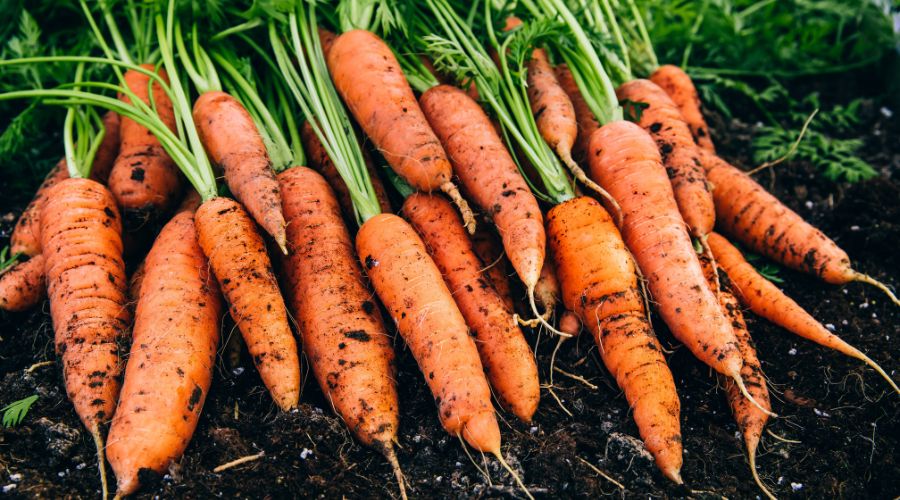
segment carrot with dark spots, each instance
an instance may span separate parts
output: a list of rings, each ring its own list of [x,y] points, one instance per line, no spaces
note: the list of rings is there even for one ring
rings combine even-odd
[[[691,78],[679,67],[672,65],[662,65],[650,77],[651,81],[663,89],[669,96],[678,108],[684,120],[689,127],[695,142],[702,148],[711,153],[715,153],[715,149],[709,132],[709,128],[702,113],[698,93]]]
[[[554,69],[557,79],[561,87],[567,94],[573,106],[578,130],[575,142],[573,146],[574,159],[585,162],[589,149],[590,137],[600,126],[599,122],[594,115],[584,97],[582,96],[572,73],[565,64],[559,64]]]
[[[475,233],[471,238],[473,249],[484,265],[482,272],[490,281],[509,310],[516,310],[512,294],[508,267],[509,263],[503,250],[502,243],[494,231],[484,224],[479,224]]]

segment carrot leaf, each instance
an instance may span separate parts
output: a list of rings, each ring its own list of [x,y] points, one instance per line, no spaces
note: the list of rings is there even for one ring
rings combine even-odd
[[[17,426],[22,422],[32,406],[40,397],[37,395],[33,395],[9,404],[1,409],[3,412],[2,422],[3,426],[8,428]]]

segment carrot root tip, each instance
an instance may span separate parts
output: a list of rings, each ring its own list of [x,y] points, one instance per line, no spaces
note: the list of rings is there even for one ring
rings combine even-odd
[[[761,411],[770,417],[775,418],[779,416],[770,410],[764,407],[750,394],[745,385],[743,379],[739,373],[732,376],[735,382],[743,395],[756,407]]]
[[[535,316],[535,320],[536,320],[554,334],[567,338],[571,338],[572,335],[561,331],[551,325],[538,311],[534,295],[534,286],[530,286],[528,289],[528,295],[531,309]]]
[[[864,362],[873,369],[887,381],[897,394],[900,394],[900,388],[891,378],[878,363],[873,360],[866,355],[861,352],[857,351],[859,356],[855,356]]]
[[[457,186],[448,180],[439,187],[445,193],[457,207],[463,219],[464,225],[470,235],[474,235],[476,228],[476,221],[473,213],[467,202],[462,196]]]
[[[400,495],[402,500],[408,500],[406,489],[406,481],[401,468],[393,446],[386,443],[383,446],[383,453],[391,467],[398,484]]]
[[[776,498],[771,492],[765,485],[762,481],[758,473],[756,465],[756,456],[755,449],[751,450],[748,450],[748,456],[751,473],[756,483],[762,492],[771,500],[776,500]]]
[[[868,275],[854,271],[853,277],[853,281],[863,282],[874,286],[884,292],[894,304],[900,306],[900,300],[888,286]]]
[[[534,500],[534,498],[529,491],[520,477],[505,460],[500,452],[500,451],[495,452],[495,456],[500,463],[509,473],[513,478],[522,491],[530,500]]]
[[[100,433],[98,424],[94,424],[90,430],[93,439],[96,447],[101,484],[101,494],[103,500],[108,500],[108,486],[105,462],[105,447],[103,439]]]

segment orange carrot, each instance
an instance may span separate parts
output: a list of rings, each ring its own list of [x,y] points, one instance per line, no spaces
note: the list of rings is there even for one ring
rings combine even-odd
[[[560,284],[557,275],[556,265],[551,255],[545,263],[541,271],[541,275],[535,288],[535,299],[545,312],[548,317],[553,314],[560,298]]]
[[[671,98],[677,106],[690,129],[695,142],[702,148],[711,153],[715,153],[715,149],[709,133],[709,129],[702,113],[698,93],[691,79],[681,68],[671,65],[662,65],[650,77],[651,81],[663,89]]]
[[[501,297],[481,274],[482,263],[476,255],[460,219],[449,202],[441,197],[418,193],[409,196],[403,206],[403,214],[420,235],[439,269],[473,335],[490,384],[501,403],[525,423],[530,422],[537,408],[540,397],[540,387],[535,360],[521,331],[514,321],[512,311],[506,308]]]
[[[275,239],[276,244],[286,253],[285,221],[282,212],[280,191],[265,144],[251,116],[238,100],[223,91],[210,91],[202,94],[194,103],[193,116],[201,140],[212,161],[223,169],[226,182],[230,190],[262,228]]]
[[[191,211],[181,211],[163,229],[145,260],[146,272],[135,317],[133,341],[117,411],[110,430],[107,454],[118,481],[117,495],[129,495],[139,487],[139,473],[146,470],[162,473],[183,454],[195,430],[212,378],[223,308],[221,296],[199,244]]]
[[[682,450],[679,417],[680,405],[672,376],[646,314],[633,261],[608,212],[595,199],[584,197],[577,197],[556,206],[548,213],[548,233],[552,254],[556,260],[565,306],[575,312],[594,337],[606,366],[624,392],[631,408],[642,439],[664,475],[676,483],[681,483]],[[627,204],[622,207],[626,209],[626,224],[629,216]]]
[[[44,277],[44,257],[39,254],[24,262],[19,263],[4,271],[0,275],[0,310],[19,312],[30,309],[46,296],[46,285]]]
[[[561,87],[567,94],[573,106],[574,111],[578,128],[578,132],[574,146],[573,145],[574,158],[580,162],[586,160],[589,148],[590,138],[594,131],[600,128],[599,122],[594,115],[587,102],[582,95],[572,74],[566,64],[560,64],[554,68],[556,76]]]
[[[427,192],[440,190],[447,194],[459,208],[470,233],[474,231],[475,222],[470,209],[451,180],[452,172],[446,153],[428,123],[391,49],[373,33],[363,30],[351,30],[340,35],[325,56],[336,88],[361,127],[394,170],[415,189]]]
[[[831,284],[844,284],[855,281],[868,283],[877,287],[887,294],[895,304],[900,305],[900,301],[890,289],[873,278],[852,268],[848,255],[834,242],[773,196],[746,174],[715,155],[702,152],[701,159],[707,171],[707,177],[714,186],[713,192],[720,230],[734,237],[754,251],[767,256],[788,267],[812,274]]]
[[[146,222],[156,219],[176,201],[182,185],[182,177],[173,161],[159,141],[147,128],[128,118],[123,117],[120,122],[120,145],[119,152],[109,176],[109,187],[123,211],[126,229],[133,230],[142,227]],[[175,119],[172,101],[158,83],[152,83],[148,75],[130,69],[125,74],[125,83],[132,92],[145,103],[152,103],[162,121],[170,130],[175,130]],[[166,70],[158,69],[159,77],[168,82]],[[156,69],[153,65],[145,64],[140,67],[152,71]],[[124,102],[132,102],[124,93],[120,98]]]
[[[538,281],[544,261],[546,239],[541,211],[534,197],[501,139],[481,107],[461,90],[444,84],[430,89],[422,95],[420,100],[425,116],[449,154],[456,174],[475,203],[491,217],[503,240],[503,246],[514,269],[529,290],[533,290]]]
[[[479,224],[475,233],[471,238],[474,251],[483,263],[482,271],[503,300],[508,310],[515,310],[508,270],[508,260],[503,251],[502,243],[494,231],[484,224]]]
[[[195,214],[199,242],[220,285],[231,315],[240,330],[263,381],[278,406],[283,410],[294,408],[298,403],[300,388],[300,366],[296,342],[288,324],[285,304],[279,290],[264,243],[251,218],[237,202],[223,197],[216,197],[204,202]]]
[[[649,106],[642,111],[639,125],[651,134],[658,146],[662,156],[663,164],[670,179],[678,208],[692,235],[703,242],[706,235],[713,230],[715,219],[715,208],[702,166],[698,157],[698,151],[688,128],[675,104],[662,89],[649,80],[636,79],[623,84],[616,92],[619,99],[645,103]]]
[[[559,330],[567,334],[571,338],[577,337],[581,332],[583,326],[581,321],[577,314],[570,310],[567,309],[562,312],[558,321],[558,326]]]
[[[709,243],[717,260],[734,284],[734,290],[740,300],[756,314],[776,324],[797,335],[849,356],[863,361],[879,373],[893,388],[896,392],[900,393],[900,388],[878,364],[860,351],[829,331],[799,305],[756,271],[754,267],[745,260],[740,251],[719,234],[711,233]]]

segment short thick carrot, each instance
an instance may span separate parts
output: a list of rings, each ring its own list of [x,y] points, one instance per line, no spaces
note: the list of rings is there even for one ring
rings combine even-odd
[[[46,296],[46,285],[44,277],[44,257],[39,253],[27,261],[17,264],[0,274],[0,310],[19,312],[29,309],[35,305]]]
[[[566,64],[560,64],[554,68],[557,79],[562,89],[566,92],[573,106],[575,114],[578,131],[575,143],[573,149],[575,159],[580,162],[586,160],[589,148],[590,138],[594,131],[600,128],[599,122],[594,115],[587,102],[582,95],[572,74]]]
[[[651,134],[659,148],[666,171],[670,179],[678,208],[689,229],[692,236],[702,239],[713,230],[715,222],[715,207],[702,165],[698,156],[699,152],[689,129],[677,107],[664,90],[649,80],[637,79],[621,85],[616,92],[620,100],[626,99],[647,104],[646,108],[642,111],[639,125]]]
[[[742,362],[734,334],[714,295],[709,289],[678,208],[657,147],[652,138],[636,124],[618,120],[603,126],[592,135],[589,159],[592,177],[617,200],[623,211],[622,234],[648,284],[661,316],[675,336],[691,350],[696,357],[724,375],[739,379]]]
[[[449,202],[441,196],[416,193],[406,199],[402,212],[422,238],[431,256],[443,275],[445,281],[472,333],[490,384],[501,403],[524,422],[530,422],[537,408],[540,397],[540,386],[536,364],[529,346],[514,319],[512,310],[506,308],[503,300],[481,273],[482,263],[475,253],[461,220]]]
[[[297,345],[288,324],[286,308],[278,287],[264,243],[253,221],[239,203],[227,198],[219,197],[204,202],[194,215],[199,242],[220,285],[231,315],[240,330],[259,373],[274,400],[283,411],[296,407],[299,397],[301,377]]]
[[[147,221],[156,219],[176,202],[182,186],[182,177],[176,165],[155,136],[146,128],[131,119],[122,117],[120,121],[120,143],[119,152],[109,176],[109,187],[126,217],[125,226],[129,231],[142,227]],[[149,104],[151,100],[160,118],[170,129],[175,130],[175,117],[172,103],[167,93],[147,75],[130,69],[125,74],[125,84],[142,101]],[[165,69],[156,69],[162,79],[168,81]],[[123,94],[118,97],[125,102],[130,102],[129,96]],[[153,71],[156,67],[146,64],[142,68]]]
[[[230,190],[243,205],[256,222],[273,238],[280,248],[285,249],[285,223],[282,211],[280,191],[265,144],[250,114],[235,98],[225,92],[213,91],[202,94],[194,103],[193,116],[201,140],[212,161],[223,169],[226,182]]]
[[[364,30],[352,30],[339,35],[326,55],[328,67],[336,88],[361,127],[394,170],[414,188],[423,192],[444,191],[460,209],[470,233],[474,230],[475,222],[467,204],[451,180],[452,170],[447,155],[425,117],[390,47],[374,34]]]
[[[594,198],[578,197],[555,206],[548,214],[548,236],[562,287],[564,305],[575,313],[594,336],[604,363],[626,396],[642,439],[664,475],[676,483],[681,483],[682,449],[679,417],[680,404],[673,379],[646,313],[633,260],[608,212]]]
[[[193,434],[211,384],[215,363],[223,305],[218,286],[209,270],[209,264],[198,243],[192,212],[184,211],[175,215],[162,230],[145,260],[146,271],[136,312],[132,344],[118,407],[109,434],[107,455],[118,481],[118,495],[129,495],[138,488],[140,471],[147,470],[162,473],[183,454]]]
[[[503,246],[513,267],[525,285],[530,289],[537,284],[544,261],[546,240],[542,214],[536,200],[490,120],[481,107],[464,92],[449,85],[439,85],[428,90],[420,97],[423,113],[449,154],[455,172],[470,197],[494,222],[503,240]]]
[[[309,168],[293,167],[278,175],[282,192],[290,253],[284,259],[287,295],[291,310],[298,323],[304,349],[315,377],[332,406],[359,440],[384,452],[390,450],[397,435],[399,414],[391,338],[383,323],[379,308],[366,284],[337,200],[323,177]]]
[[[709,238],[709,243],[715,257],[734,285],[734,290],[739,299],[756,314],[776,324],[797,335],[849,356],[863,361],[874,369],[900,394],[900,389],[897,385],[878,364],[860,351],[829,331],[799,305],[756,271],[754,267],[746,261],[740,251],[724,238],[713,232]]]
[[[467,325],[441,275],[415,230],[401,218],[390,214],[379,214],[366,221],[359,230],[356,240],[357,253],[379,297],[397,326],[398,332],[403,336],[425,377],[437,405],[442,426],[451,434],[461,436],[477,450],[499,455],[501,440],[497,419],[490,400],[491,394],[474,341],[469,335]]]
[[[681,68],[671,65],[662,65],[650,77],[651,81],[663,89],[677,106],[690,129],[695,142],[702,148],[711,153],[715,153],[715,149],[709,133],[709,129],[702,113],[698,93],[691,78]]]

